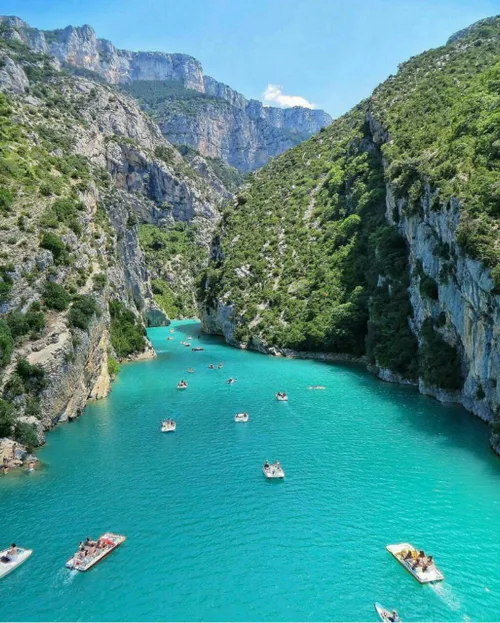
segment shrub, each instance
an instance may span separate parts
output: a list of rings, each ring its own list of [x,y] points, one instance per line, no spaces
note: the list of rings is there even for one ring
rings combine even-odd
[[[14,423],[14,406],[10,403],[5,400],[0,399],[0,437],[8,437],[11,435],[12,427]]]
[[[115,376],[119,373],[120,369],[118,362],[112,356],[108,356],[108,372],[111,376]]]
[[[21,422],[16,425],[15,430],[15,436],[18,441],[24,445],[25,445],[28,452],[32,452],[35,447],[39,445],[38,437],[34,426],[26,422]]]
[[[32,365],[25,359],[20,359],[17,364],[16,369],[16,373],[22,381],[26,393],[38,394],[46,387],[45,372],[41,366],[37,365]]]
[[[52,281],[45,281],[43,292],[42,294],[44,303],[49,309],[53,309],[59,311],[63,311],[68,308],[70,301],[70,297],[64,287]]]
[[[94,288],[98,290],[103,290],[105,287],[107,283],[107,277],[105,273],[98,273],[93,276]]]
[[[94,315],[100,316],[100,311],[96,301],[92,296],[86,295],[80,295],[75,298],[68,314],[68,320],[71,327],[79,328],[83,330],[87,330]]]
[[[5,188],[0,188],[0,211],[5,213],[9,211],[14,201],[14,197],[11,191]]]
[[[14,341],[9,327],[4,320],[0,320],[0,367],[4,367],[10,362],[14,346]]]
[[[31,307],[25,314],[20,311],[16,310],[9,312],[5,317],[5,321],[10,329],[11,335],[14,339],[19,339],[30,333],[35,337],[40,334],[45,326],[45,316],[43,312],[36,311]]]
[[[54,263],[60,265],[69,263],[69,254],[66,246],[62,240],[55,234],[51,232],[44,232],[40,245],[41,247],[51,251],[54,258]]]
[[[123,358],[135,352],[142,352],[146,345],[144,336],[146,331],[140,320],[118,300],[112,300],[109,304],[109,308],[111,319],[111,343],[118,357]]]

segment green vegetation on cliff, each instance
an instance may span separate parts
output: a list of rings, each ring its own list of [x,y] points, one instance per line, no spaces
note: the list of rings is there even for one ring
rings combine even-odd
[[[495,18],[444,47],[423,54],[402,65],[399,72],[376,89],[373,96],[308,141],[270,162],[265,168],[253,174],[233,205],[225,211],[210,265],[199,281],[199,296],[206,311],[213,316],[222,305],[234,316],[235,340],[244,343],[259,342],[263,346],[367,355],[369,360],[413,380],[420,375],[427,385],[456,391],[463,385],[463,373],[459,348],[445,340],[446,318],[428,318],[421,327],[415,324],[409,296],[410,279],[407,242],[397,233],[400,216],[421,218],[427,201],[433,210],[461,210],[457,236],[459,252],[484,261],[500,284],[499,188],[500,102],[500,18]],[[438,298],[438,282],[424,273],[421,264],[416,266],[421,297],[431,306]],[[449,274],[440,276],[444,281],[452,275],[457,252],[441,241],[434,252],[448,256]],[[398,206],[386,217],[387,186]]]
[[[146,261],[152,277],[151,283],[155,299],[171,318],[195,317],[197,313],[193,285],[194,275],[199,274],[208,250],[196,241],[196,226],[179,222],[169,228],[159,228],[153,225],[144,224],[139,226],[139,240],[146,257]]]

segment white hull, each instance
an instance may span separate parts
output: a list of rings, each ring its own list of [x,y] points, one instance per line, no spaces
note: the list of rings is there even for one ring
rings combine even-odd
[[[285,397],[277,396],[277,400],[279,401],[288,402],[288,397]]]
[[[234,420],[236,422],[248,422],[249,420],[249,415],[245,413],[239,413],[235,415]]]
[[[106,547],[96,555],[90,558],[88,557],[82,561],[79,559],[77,555],[68,560],[65,566],[68,568],[80,571],[87,571],[110,554],[113,551],[125,541],[126,537],[121,535],[117,535],[112,533],[105,533],[99,539],[105,539],[113,542],[113,544]]]
[[[263,467],[263,472],[267,479],[284,479],[285,475],[285,474],[282,468],[277,469],[273,466],[269,466],[271,467],[267,470]]]
[[[386,548],[405,569],[420,583],[428,583],[441,581],[444,579],[444,575],[433,565],[424,572],[422,567],[412,568],[413,560],[408,561],[403,559],[405,554],[408,550],[415,551],[417,550],[409,543],[400,543],[393,545],[388,545]]]
[[[392,623],[391,619],[389,618],[392,614],[392,613],[382,606],[380,603],[376,602],[374,605],[375,610],[381,621],[385,623]]]
[[[167,433],[170,432],[175,432],[176,428],[176,424],[172,425],[166,426],[161,425],[161,432]]]
[[[15,559],[9,562],[0,562],[0,579],[11,572],[22,564],[30,557],[33,552],[33,550],[18,548],[18,553]],[[0,558],[6,556],[9,548],[8,549],[0,551]]]

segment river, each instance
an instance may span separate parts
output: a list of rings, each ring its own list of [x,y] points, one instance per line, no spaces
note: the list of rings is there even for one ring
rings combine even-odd
[[[410,388],[384,384],[357,366],[275,358],[229,348],[220,339],[199,335],[199,325],[193,321],[173,322],[175,341],[168,341],[169,327],[149,330],[158,358],[124,365],[108,399],[89,404],[80,419],[52,430],[38,454],[44,465],[33,474],[22,472],[0,478],[1,521],[0,542],[6,546],[12,541],[35,550],[30,560],[0,582],[0,619],[14,621],[180,620],[263,621],[316,620],[375,621],[374,601],[398,610],[403,621],[499,620],[500,604],[500,461],[488,448],[488,427],[458,406],[444,406]],[[433,554],[446,579],[437,586],[419,585],[385,550],[386,544],[407,541]],[[64,564],[85,536],[96,537],[107,530],[127,535],[126,543],[87,574],[66,570]],[[280,461],[287,475],[283,482],[266,481],[261,470],[265,459]],[[176,433],[160,434],[160,419],[171,416],[177,420]],[[189,334],[206,349],[195,353],[179,344]],[[251,420],[246,424],[233,422],[236,411],[248,411]],[[289,403],[276,402],[275,391],[287,390]],[[187,391],[177,391],[176,382],[183,377],[190,383]],[[223,370],[208,370],[208,363],[224,361]],[[224,382],[231,375],[239,380],[232,387]],[[314,384],[326,386],[324,391],[307,390]]]

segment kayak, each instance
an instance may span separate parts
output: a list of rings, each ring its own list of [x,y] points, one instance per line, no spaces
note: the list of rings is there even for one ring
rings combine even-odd
[[[26,561],[30,557],[34,550],[24,549],[19,547],[17,555],[11,558],[7,554],[10,548],[0,551],[0,579],[12,571]],[[10,558],[10,560],[6,562],[1,561],[4,557],[6,558]]]

